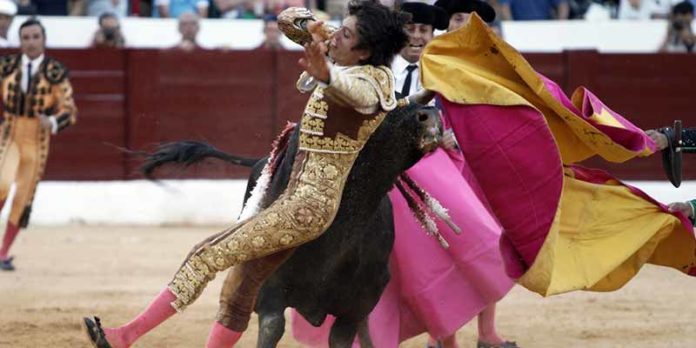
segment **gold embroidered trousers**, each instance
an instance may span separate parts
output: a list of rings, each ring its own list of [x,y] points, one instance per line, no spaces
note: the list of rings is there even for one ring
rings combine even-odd
[[[49,142],[50,138],[49,131],[42,128],[38,118],[20,117],[7,118],[0,128],[0,201],[4,203],[9,194],[12,183],[17,184],[9,218],[9,222],[17,226],[26,224],[21,221],[24,215],[28,220],[28,210],[33,200],[36,188],[43,174],[49,149]]]
[[[169,288],[177,298],[171,305],[178,310],[182,310],[197,299],[209,281],[213,280],[216,274],[232,266],[304,244],[318,237],[330,226],[337,213],[346,179],[358,153],[341,154],[304,151],[300,150],[297,154],[288,186],[282,195],[266,209],[255,216],[239,223],[224,231],[212,236],[195,247],[188,256],[169,284]]]

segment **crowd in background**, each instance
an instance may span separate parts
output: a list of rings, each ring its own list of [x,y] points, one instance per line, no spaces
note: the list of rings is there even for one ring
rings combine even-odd
[[[177,18],[181,41],[176,47],[186,50],[199,48],[196,37],[200,28],[199,18],[264,19],[263,31],[265,40],[259,48],[276,49],[282,48],[275,18],[280,11],[291,6],[311,7],[320,19],[336,19],[342,14],[347,0],[0,0],[0,47],[7,46],[4,39],[13,15],[64,16],[93,16],[98,18],[99,27],[92,41],[93,47],[125,47],[126,41],[120,29],[120,18],[127,16],[166,18]],[[659,49],[664,52],[692,52],[696,38],[692,30],[694,15],[694,0],[487,0],[497,11],[498,17],[493,26],[500,30],[500,21],[513,20],[592,20],[605,19],[636,20],[669,19],[668,33]],[[380,0],[384,5],[399,6],[402,0]]]
[[[332,19],[342,16],[345,0],[8,0],[17,3],[19,14],[50,16],[91,16],[98,17],[106,12],[113,13],[118,16],[163,17],[177,18],[185,12],[192,12],[203,18],[214,18],[257,19],[278,14],[282,9],[292,6],[307,7],[325,14]],[[544,20],[593,18],[606,15],[610,18],[637,20],[663,18],[668,18],[672,6],[682,0],[488,0],[498,11],[502,20]],[[387,4],[398,4],[401,0],[381,0]],[[687,0],[693,4],[696,0]]]

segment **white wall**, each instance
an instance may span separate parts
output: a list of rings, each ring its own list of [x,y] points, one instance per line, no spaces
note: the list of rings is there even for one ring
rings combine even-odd
[[[50,226],[75,224],[104,225],[228,225],[235,221],[241,209],[246,182],[241,180],[168,180],[158,184],[142,180],[130,181],[78,182],[60,182],[50,181],[40,182],[31,220],[31,225],[46,225]],[[665,182],[631,182],[661,202],[685,201],[696,197],[696,181],[686,182],[678,189]],[[2,221],[6,220],[9,208],[6,206],[2,213]]]
[[[518,22],[509,21],[503,23],[503,32],[506,40],[519,50],[525,52],[559,52],[565,49],[597,49],[602,52],[638,52],[647,53],[656,51],[666,33],[667,25],[666,21],[656,20],[654,21],[552,21]],[[240,20],[208,19],[202,21],[199,37],[200,44],[207,48],[252,49],[262,42],[262,20]],[[173,46],[179,39],[175,19],[129,18],[122,19],[122,27],[129,47],[144,48],[165,48]],[[88,17],[41,17],[48,33],[48,46],[52,48],[80,48],[88,45],[97,26],[97,19]],[[17,17],[13,23],[10,40],[18,43],[17,28],[25,18]],[[284,42],[288,48],[299,49],[299,47],[285,38]]]

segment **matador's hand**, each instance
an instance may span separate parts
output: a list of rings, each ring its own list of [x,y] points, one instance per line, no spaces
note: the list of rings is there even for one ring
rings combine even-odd
[[[49,116],[44,115],[40,115],[39,117],[41,126],[43,129],[52,130],[53,126],[52,122],[50,121]]]
[[[305,57],[299,60],[299,64],[303,67],[306,72],[317,80],[325,83],[329,83],[330,75],[326,54],[328,50],[324,37],[318,31],[324,23],[320,21],[309,23],[309,30],[312,34],[313,42],[304,45],[305,51]]]
[[[645,133],[655,142],[658,148],[658,150],[661,150],[665,149],[668,145],[668,141],[667,136],[655,130],[647,130]]]
[[[680,212],[686,216],[692,218],[694,217],[694,212],[692,208],[691,204],[684,202],[675,202],[668,205],[670,213],[671,212]]]

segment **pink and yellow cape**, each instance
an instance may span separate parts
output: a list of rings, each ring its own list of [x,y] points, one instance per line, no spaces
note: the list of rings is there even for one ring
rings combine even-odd
[[[597,155],[611,162],[622,162],[638,156],[647,156],[655,152],[655,144],[638,128],[605,105],[587,89],[578,88],[570,100],[555,83],[538,74],[518,52],[489,30],[475,14],[464,28],[436,37],[426,48],[421,62],[423,86],[440,94],[445,115],[452,124],[465,157],[503,228],[501,247],[508,274],[528,289],[546,296],[576,290],[608,291],[618,289],[634,276],[645,263],[667,266],[692,275],[696,274],[696,244],[691,223],[682,216],[668,213],[665,207],[637,189],[622,183],[604,172],[580,167],[575,163]]]

